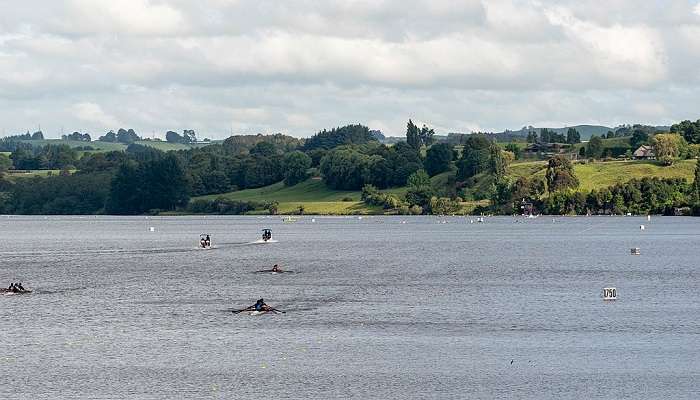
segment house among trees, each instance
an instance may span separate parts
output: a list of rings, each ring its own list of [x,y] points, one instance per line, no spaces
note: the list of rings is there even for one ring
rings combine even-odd
[[[653,146],[645,145],[641,145],[633,154],[634,158],[637,159],[647,160],[651,160],[655,159],[655,155]]]
[[[551,157],[555,155],[563,154],[567,153],[568,146],[564,144],[558,143],[546,143],[536,142],[528,145],[524,150],[526,156],[539,156],[544,158]]]

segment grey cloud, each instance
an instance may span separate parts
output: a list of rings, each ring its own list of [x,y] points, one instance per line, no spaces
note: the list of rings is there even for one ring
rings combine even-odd
[[[440,131],[497,130],[538,123],[594,123],[611,124],[631,122],[667,123],[679,118],[697,118],[694,93],[700,85],[700,15],[694,12],[696,4],[687,1],[639,2],[634,0],[586,1],[493,0],[489,1],[438,0],[262,1],[211,0],[206,2],[141,0],[87,0],[2,2],[0,20],[0,119],[5,130],[16,133],[40,122],[55,136],[60,126],[100,133],[124,123],[144,133],[190,128],[219,139],[231,132],[285,132],[305,137],[322,128],[353,122],[371,123],[393,134],[401,134],[408,117],[436,126]]]

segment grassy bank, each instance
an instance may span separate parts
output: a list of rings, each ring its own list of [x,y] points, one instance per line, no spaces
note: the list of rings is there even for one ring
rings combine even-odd
[[[109,142],[93,141],[89,142],[55,139],[45,139],[43,140],[25,140],[22,141],[37,146],[43,146],[48,144],[57,145],[67,145],[72,148],[81,147],[90,147],[94,150],[88,150],[88,152],[98,152],[119,151],[123,151],[127,148],[127,144]],[[185,150],[194,147],[201,147],[209,145],[207,144],[196,144],[192,145],[176,143],[171,143],[163,141],[138,141],[134,143],[164,151],[181,150]]]
[[[319,178],[311,178],[295,186],[287,187],[281,182],[261,188],[198,197],[194,199],[206,199],[211,200],[222,197],[232,200],[265,202],[276,201],[280,204],[278,210],[280,214],[296,214],[300,206],[304,206],[304,213],[311,214],[344,215],[351,214],[381,214],[385,211],[380,208],[368,206],[361,201],[361,191],[330,190]],[[663,178],[683,178],[689,181],[693,179],[696,160],[677,161],[672,167],[664,167],[652,161],[617,161],[576,164],[575,171],[581,183],[580,190],[587,191],[604,188],[619,183],[623,183],[631,179],[652,176]],[[516,162],[508,167],[508,174],[511,178],[539,176],[544,179],[547,165],[545,161]],[[481,179],[477,179],[475,185],[468,193],[486,192],[492,183],[492,176],[484,175]],[[447,185],[449,175],[456,171],[450,171],[431,178],[434,187],[439,191]],[[484,206],[489,204],[487,200],[463,202],[460,213],[469,213],[478,205]],[[405,195],[407,188],[401,187],[384,190],[400,197]]]
[[[632,179],[640,179],[644,177],[673,178],[683,178],[690,182],[693,178],[696,160],[682,160],[669,167],[663,166],[654,161],[618,161],[598,162],[574,165],[574,170],[580,182],[580,190],[589,191],[595,189],[600,189],[628,181]],[[509,166],[508,174],[515,178],[536,176],[545,177],[547,165],[545,161],[516,163]]]
[[[222,197],[232,200],[243,201],[253,201],[262,202],[275,201],[279,203],[278,210],[279,214],[297,214],[300,206],[304,206],[304,212],[308,214],[333,215],[366,214],[383,214],[384,210],[380,207],[367,205],[361,201],[361,191],[334,190],[329,188],[318,178],[312,178],[294,186],[288,187],[281,182],[261,188],[251,189],[220,194],[203,196],[198,197],[192,200],[203,199],[212,200]],[[433,185],[438,190],[447,183],[448,176],[455,171],[437,175],[431,179]],[[463,202],[461,213],[468,213],[479,205],[485,205],[483,201],[479,202]],[[407,187],[389,188],[383,191],[403,198],[407,190]]]
[[[53,169],[55,170],[22,170],[20,171],[16,170],[8,171],[5,175],[5,177],[12,181],[13,180],[28,178],[38,177],[57,176],[61,173],[61,170]],[[74,169],[69,171],[70,174],[74,173],[77,171]]]

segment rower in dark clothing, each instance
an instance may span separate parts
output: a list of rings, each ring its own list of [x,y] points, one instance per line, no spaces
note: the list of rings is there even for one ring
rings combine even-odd
[[[22,282],[18,283],[17,287],[18,287],[20,291],[25,291],[25,290],[22,285],[21,283]]]
[[[263,299],[262,298],[258,300],[257,301],[254,306],[256,312],[257,311],[262,311],[267,305],[265,304]]]

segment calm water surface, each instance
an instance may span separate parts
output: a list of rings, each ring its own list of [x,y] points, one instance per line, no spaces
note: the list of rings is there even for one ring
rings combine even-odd
[[[541,218],[518,223],[512,218],[487,218],[484,224],[469,224],[469,219],[424,217],[389,217],[343,218],[305,217],[297,223],[283,223],[280,218],[242,217],[123,217],[0,217],[0,286],[19,281],[36,291],[29,295],[0,295],[0,386],[6,398],[27,399],[171,399],[175,398],[300,399],[470,398],[589,399],[700,399],[700,219],[616,217]],[[262,316],[234,315],[226,310],[251,305],[258,298],[288,313]],[[618,287],[619,301],[603,303],[600,293],[605,286]],[[216,249],[197,250],[199,233],[211,233]],[[254,274],[275,262],[296,274]],[[264,227],[270,227],[278,243],[254,244]],[[641,256],[630,256],[631,247],[641,247]]]

